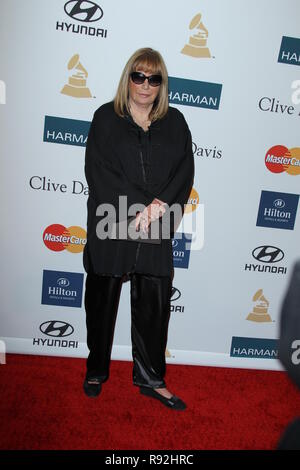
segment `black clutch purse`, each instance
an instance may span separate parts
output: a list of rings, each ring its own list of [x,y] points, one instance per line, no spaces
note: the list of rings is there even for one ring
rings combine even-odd
[[[161,244],[162,234],[162,227],[159,219],[156,220],[150,223],[149,228],[147,233],[144,233],[140,230],[135,230],[135,216],[129,218],[119,222],[113,224],[111,234],[109,238],[113,240],[124,240],[136,242],[155,244]]]

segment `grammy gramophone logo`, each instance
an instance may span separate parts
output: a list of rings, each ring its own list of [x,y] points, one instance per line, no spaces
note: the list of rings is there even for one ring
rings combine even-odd
[[[88,98],[92,97],[91,93],[89,89],[86,85],[86,81],[88,73],[79,60],[79,54],[75,54],[70,59],[67,66],[68,70],[73,71],[72,75],[68,78],[68,84],[65,85],[61,91],[61,93],[70,96],[78,98]]]
[[[252,299],[255,304],[253,308],[252,312],[249,313],[246,319],[251,321],[260,322],[271,322],[272,320],[269,314],[268,313],[269,302],[265,297],[263,294],[263,290],[259,289],[254,295]]]
[[[189,25],[189,30],[195,30],[194,34],[189,37],[189,43],[184,46],[181,52],[186,55],[197,58],[210,58],[211,56],[209,48],[207,47],[207,43],[208,31],[204,25],[201,20],[202,15],[199,13],[194,16]]]

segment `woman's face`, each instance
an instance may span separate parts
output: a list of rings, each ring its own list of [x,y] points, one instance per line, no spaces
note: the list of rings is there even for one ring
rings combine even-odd
[[[149,85],[148,80],[146,80],[140,85],[134,83],[130,77],[129,84],[129,94],[130,98],[136,105],[140,106],[147,107],[153,104],[158,94],[161,86],[154,87]],[[148,69],[146,70],[140,67],[136,71],[142,73],[148,77],[149,76],[158,73]]]

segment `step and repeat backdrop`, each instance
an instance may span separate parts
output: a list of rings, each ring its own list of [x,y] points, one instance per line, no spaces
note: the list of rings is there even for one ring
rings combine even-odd
[[[300,191],[300,4],[298,0],[192,0],[185,2],[174,0],[143,2],[136,0],[43,0],[2,0],[0,23],[1,53],[0,57],[1,179],[1,316],[0,335],[2,352],[87,357],[85,316],[83,301],[85,277],[82,258],[86,237],[86,206],[88,189],[84,174],[84,160],[87,135],[94,111],[102,104],[113,99],[123,67],[133,52],[140,47],[151,47],[160,51],[166,62],[169,75],[169,101],[185,115],[192,134],[195,165],[195,181],[179,232],[173,241],[174,275],[168,343],[166,354],[168,362],[219,366],[280,369],[277,353],[281,304],[294,262],[300,257],[299,248],[300,225],[298,203]],[[113,359],[131,360],[129,282],[123,284],[112,355]],[[190,246],[183,242],[192,237]]]

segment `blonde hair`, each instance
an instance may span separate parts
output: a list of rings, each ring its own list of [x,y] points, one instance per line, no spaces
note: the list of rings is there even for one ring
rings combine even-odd
[[[129,86],[130,74],[138,69],[146,72],[150,71],[154,74],[161,74],[162,80],[157,98],[154,103],[148,118],[153,121],[160,119],[168,112],[168,76],[167,69],[161,54],[157,51],[150,48],[141,48],[136,51],[129,59],[122,73],[114,101],[114,109],[117,114],[122,117],[127,113],[129,113]]]

